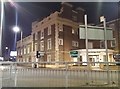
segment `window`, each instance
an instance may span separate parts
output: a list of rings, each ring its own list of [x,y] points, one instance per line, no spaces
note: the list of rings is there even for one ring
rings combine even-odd
[[[47,55],[47,62],[51,62],[51,55],[49,55],[51,54]]]
[[[26,62],[26,59],[23,59],[23,62]]]
[[[41,41],[40,44],[40,51],[44,51],[44,41]]]
[[[100,41],[100,48],[104,48],[105,47],[104,42],[105,41]]]
[[[48,29],[48,35],[51,35],[51,26],[49,26]]]
[[[23,55],[23,48],[21,48],[21,55]]]
[[[77,16],[72,16],[73,21],[77,21]]]
[[[79,45],[78,41],[72,41],[72,46],[76,47],[80,46]]]
[[[24,54],[26,54],[26,47],[24,47]]]
[[[35,51],[37,51],[37,43],[35,43]]]
[[[41,39],[45,38],[44,37],[44,30],[41,30]]]
[[[47,49],[51,49],[51,39],[50,37],[47,41]]]
[[[63,39],[59,39],[59,45],[63,45]]]
[[[111,47],[115,47],[116,45],[116,39],[114,37],[113,40],[111,42]]]
[[[29,58],[26,58],[26,62],[29,62]]]
[[[93,43],[92,42],[88,42],[88,48],[91,49],[93,48]]]
[[[62,24],[58,24],[59,30],[59,31],[63,31],[63,25]]]
[[[104,62],[107,62],[106,55],[103,55],[103,58]]]
[[[20,49],[18,49],[17,54],[18,55],[20,55]]]
[[[36,31],[35,36],[35,40],[37,40],[38,34]]]
[[[29,54],[30,52],[30,45],[28,45],[27,53]]]
[[[115,29],[115,24],[110,24],[109,27],[113,29],[114,32]]]
[[[72,29],[72,34],[76,33],[75,32],[75,31],[76,30]]]

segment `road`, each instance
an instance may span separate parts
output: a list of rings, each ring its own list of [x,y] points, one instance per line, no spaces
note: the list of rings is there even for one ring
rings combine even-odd
[[[32,68],[17,68],[17,70],[14,69],[14,68],[11,70],[8,69],[10,68],[5,68],[7,69],[2,70],[2,86],[5,87],[15,87],[13,86],[22,87],[71,87],[86,86],[87,82],[88,83],[91,85],[105,85],[107,82],[107,71],[95,70],[89,71],[89,72],[86,70],[74,70],[58,69],[42,68],[36,68],[38,69]],[[110,76],[110,82],[112,86],[112,83],[118,83],[118,71],[111,71],[109,72]]]

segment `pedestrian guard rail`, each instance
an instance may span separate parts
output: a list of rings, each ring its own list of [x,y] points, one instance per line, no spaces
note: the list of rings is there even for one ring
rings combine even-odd
[[[90,86],[88,87],[99,86],[108,86],[112,87],[119,86],[120,81],[119,79],[120,67],[119,62],[1,62],[0,65],[0,82],[2,86],[0,87],[81,87]]]

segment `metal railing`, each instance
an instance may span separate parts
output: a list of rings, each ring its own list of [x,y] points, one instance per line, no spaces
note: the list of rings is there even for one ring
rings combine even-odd
[[[92,62],[91,61],[89,71],[86,65],[88,63],[86,62],[13,62],[9,63],[3,62],[0,67],[1,67],[0,73],[1,77],[0,77],[1,79],[2,87],[68,87],[93,86],[112,86],[110,87],[118,86],[119,80],[119,66],[115,65],[119,63],[114,62]],[[108,70],[106,65],[109,63],[109,72]],[[109,77],[108,74],[108,72],[109,73]],[[39,68],[34,68],[37,67]]]

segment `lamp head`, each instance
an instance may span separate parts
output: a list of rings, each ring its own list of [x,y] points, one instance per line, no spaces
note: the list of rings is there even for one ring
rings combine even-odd
[[[13,31],[17,33],[18,31],[19,33],[20,29],[18,26],[14,26],[16,27],[13,27]]]

